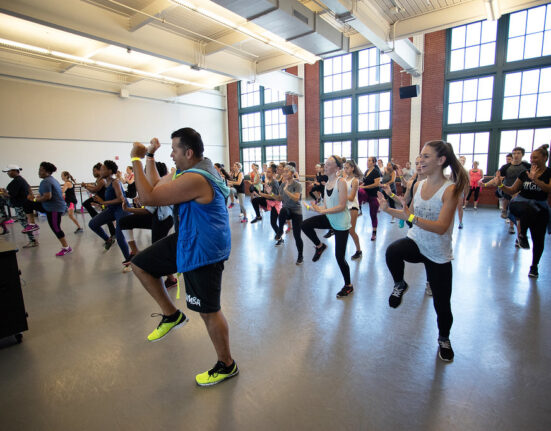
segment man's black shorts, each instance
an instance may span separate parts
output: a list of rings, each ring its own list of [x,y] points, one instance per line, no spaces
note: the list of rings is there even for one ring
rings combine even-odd
[[[208,265],[183,273],[183,276],[185,284],[187,308],[197,312],[206,313],[216,312],[220,310],[220,301],[222,274],[224,267],[223,261]],[[141,252],[132,259],[132,264],[137,266],[146,272],[157,278],[177,272],[176,256],[177,252],[177,234],[174,233],[156,242],[146,249]]]

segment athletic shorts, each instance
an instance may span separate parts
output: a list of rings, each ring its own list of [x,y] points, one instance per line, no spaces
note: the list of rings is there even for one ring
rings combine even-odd
[[[222,274],[224,267],[223,261],[208,265],[183,273],[186,293],[186,300],[187,308],[194,311],[202,313],[212,313],[220,310],[220,301]],[[156,242],[146,249],[141,252],[132,259],[132,263],[153,276],[157,278],[177,272],[176,256],[177,252],[177,234],[174,233]]]

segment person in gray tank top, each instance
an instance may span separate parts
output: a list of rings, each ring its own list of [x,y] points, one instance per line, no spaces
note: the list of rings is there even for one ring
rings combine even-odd
[[[438,343],[439,347],[438,352],[440,359],[447,362],[452,361],[454,356],[449,337],[453,319],[450,302],[452,289],[452,236],[454,216],[458,201],[469,180],[465,171],[453,152],[452,144],[442,141],[430,141],[422,148],[420,165],[422,173],[426,175],[426,179],[414,185],[414,196],[409,206],[402,200],[403,209],[399,210],[390,208],[383,194],[379,193],[379,203],[382,210],[397,218],[411,222],[413,225],[406,238],[395,241],[386,249],[386,261],[394,281],[394,287],[389,299],[389,306],[396,309],[400,304],[408,286],[404,279],[405,262],[416,263],[424,263],[433,295],[439,333]],[[444,168],[451,166],[453,183],[444,176]]]

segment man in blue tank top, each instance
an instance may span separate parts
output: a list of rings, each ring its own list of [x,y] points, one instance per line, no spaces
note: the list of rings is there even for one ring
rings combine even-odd
[[[174,205],[178,219],[176,233],[158,241],[133,258],[131,262],[134,273],[162,310],[161,321],[158,326],[148,337],[148,341],[158,341],[167,335],[172,329],[185,325],[189,319],[174,305],[160,277],[176,272],[182,273],[185,283],[187,308],[199,312],[204,321],[218,357],[213,368],[195,377],[199,386],[212,386],[238,374],[239,370],[230,353],[228,324],[220,308],[221,283],[225,260],[229,258],[231,244],[228,212],[224,202],[230,191],[209,159],[203,157],[204,146],[200,134],[190,128],[182,128],[172,133],[172,157],[177,169],[177,175],[160,178],[155,165],[154,153],[161,146],[156,138],[152,139],[149,148],[135,142],[131,154],[135,177],[135,183],[142,204],[153,206]],[[146,174],[140,161],[146,156]]]

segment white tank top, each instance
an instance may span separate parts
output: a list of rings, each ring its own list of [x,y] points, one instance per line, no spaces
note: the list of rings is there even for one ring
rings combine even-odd
[[[357,190],[353,201],[347,200],[347,205],[348,209],[355,208],[359,209],[358,192]],[[349,196],[352,189],[352,182],[353,182],[355,178],[349,180],[347,179],[346,178],[347,188],[347,192],[348,196]]]
[[[425,230],[415,225],[408,231],[407,237],[414,241],[423,255],[433,262],[441,264],[449,262],[453,259],[452,240],[452,234],[454,225],[453,221],[446,232],[442,235]],[[423,219],[434,221],[438,220],[439,215],[443,205],[442,198],[445,191],[453,182],[447,180],[434,194],[429,200],[424,200],[421,196],[421,191],[426,181],[426,179],[418,183],[417,191],[414,196],[413,205],[413,211],[416,216]]]

